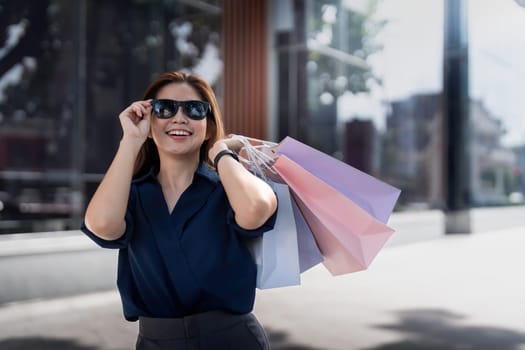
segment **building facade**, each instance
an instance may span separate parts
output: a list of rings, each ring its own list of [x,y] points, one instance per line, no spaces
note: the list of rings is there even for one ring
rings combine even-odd
[[[0,5],[0,201],[0,233],[27,232],[78,228],[85,206],[112,159],[121,135],[117,114],[131,102],[138,99],[151,78],[164,70],[185,70],[202,76],[215,88],[228,132],[277,141],[289,135],[389,183],[403,190],[396,211],[429,209],[448,210],[450,154],[465,154],[465,201],[469,207],[523,204],[525,125],[521,113],[522,72],[518,63],[525,59],[525,52],[516,45],[524,25],[525,10],[511,1],[495,9],[489,0],[464,1],[465,11],[458,19],[468,30],[467,76],[463,76],[462,92],[468,100],[462,126],[466,140],[451,150],[453,119],[447,118],[444,78],[451,53],[445,49],[445,23],[451,15],[445,0],[242,0],[77,0],[44,0],[32,3],[8,0]],[[485,31],[487,21],[494,24],[490,33]]]

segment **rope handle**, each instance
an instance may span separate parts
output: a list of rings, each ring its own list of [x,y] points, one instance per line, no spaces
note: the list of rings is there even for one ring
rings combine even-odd
[[[230,137],[242,144],[241,150],[239,153],[239,161],[245,164],[248,169],[256,175],[266,181],[270,178],[275,181],[278,176],[277,172],[272,167],[273,164],[278,156],[276,151],[279,144],[272,142],[235,134]]]

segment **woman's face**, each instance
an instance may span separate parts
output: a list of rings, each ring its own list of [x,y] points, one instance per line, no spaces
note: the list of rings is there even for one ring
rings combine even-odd
[[[151,136],[156,144],[160,155],[164,154],[172,156],[195,157],[199,157],[200,148],[204,141],[208,139],[207,132],[207,118],[200,120],[194,120],[185,115],[182,108],[179,107],[177,113],[173,117],[166,119],[160,119],[153,113],[151,121]],[[179,101],[194,100],[202,100],[201,96],[189,84],[183,83],[172,83],[162,87],[157,94],[156,99],[170,99]]]

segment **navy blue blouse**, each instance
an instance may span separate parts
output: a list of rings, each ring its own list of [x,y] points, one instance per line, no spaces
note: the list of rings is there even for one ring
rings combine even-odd
[[[255,297],[256,267],[244,240],[256,237],[273,228],[276,213],[260,228],[246,231],[236,224],[233,212],[217,173],[202,163],[195,173],[192,184],[183,193],[170,214],[156,176],[157,172],[154,168],[146,175],[132,181],[126,217],[126,231],[120,239],[110,241],[99,238],[83,224],[81,230],[102,247],[119,249],[117,285],[121,296],[125,319],[135,321],[140,316],[164,318],[180,317],[212,310],[223,310],[235,313],[246,313],[252,311]]]

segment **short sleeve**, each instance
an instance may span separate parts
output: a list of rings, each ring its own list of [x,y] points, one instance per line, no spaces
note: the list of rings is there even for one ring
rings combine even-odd
[[[243,228],[236,223],[233,208],[229,208],[227,215],[227,222],[232,228],[235,232],[245,237],[258,237],[262,235],[266,232],[272,230],[275,224],[276,219],[278,210],[276,209],[272,215],[263,225],[258,228],[252,230],[248,230]]]
[[[127,248],[129,242],[132,236],[134,229],[134,211],[136,200],[136,191],[135,186],[132,186],[130,192],[127,209],[125,215],[126,229],[124,234],[119,238],[115,240],[106,240],[99,237],[88,228],[84,221],[81,227],[81,231],[85,234],[97,244],[101,247],[111,249],[118,249]]]

